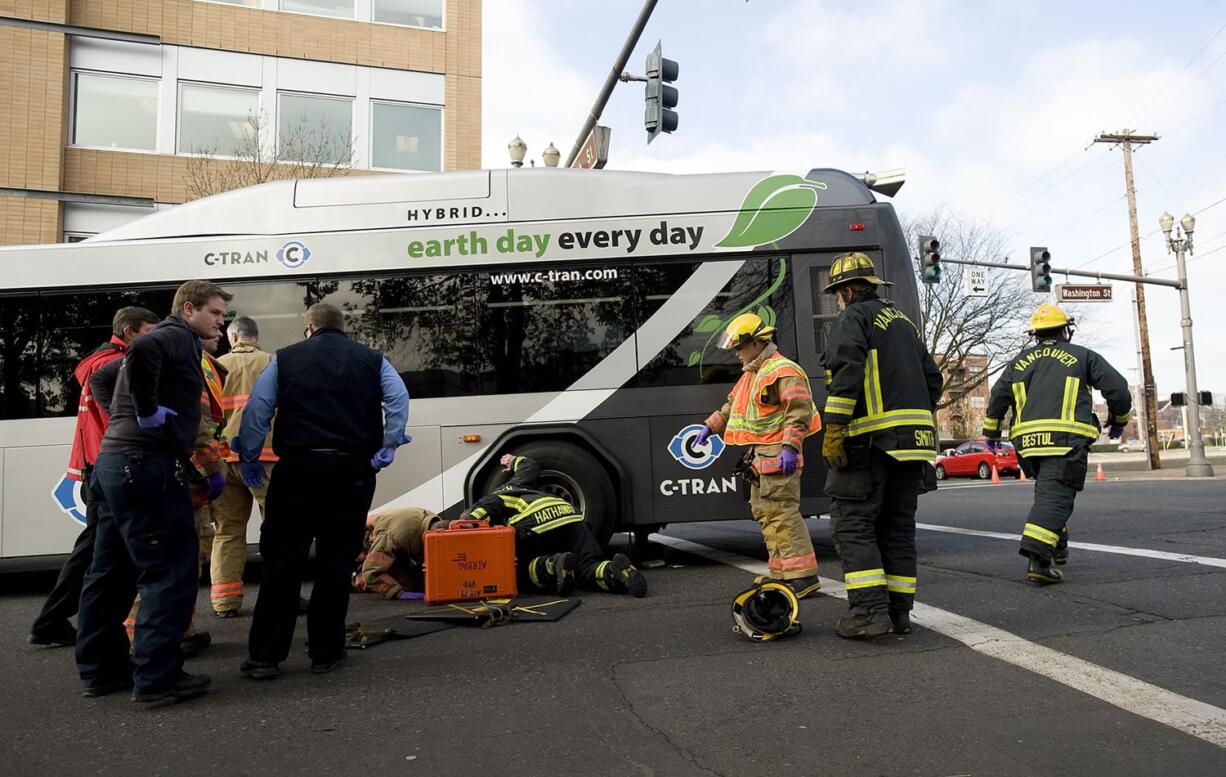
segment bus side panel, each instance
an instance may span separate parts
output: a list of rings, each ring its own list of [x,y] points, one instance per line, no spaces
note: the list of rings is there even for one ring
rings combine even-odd
[[[610,463],[617,471],[614,482],[620,481],[619,500],[620,520],[622,525],[652,523],[650,468],[644,464],[648,461],[649,431],[648,419],[640,417],[613,419],[587,419],[579,423],[579,427],[605,448],[616,461]]]
[[[52,497],[52,491],[63,476],[70,451],[69,445],[8,448],[4,450],[3,483],[3,501],[6,507],[0,544],[4,557],[63,554],[70,551],[83,526],[57,506]]]

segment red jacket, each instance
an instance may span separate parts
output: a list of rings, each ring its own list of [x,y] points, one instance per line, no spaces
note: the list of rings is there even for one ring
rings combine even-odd
[[[113,336],[109,342],[92,352],[79,363],[74,371],[74,377],[82,387],[67,476],[73,480],[82,481],[82,466],[95,462],[100,451],[100,444],[109,420],[107,409],[99,406],[94,400],[89,384],[89,379],[94,372],[109,363],[123,357],[128,345],[120,338]]]

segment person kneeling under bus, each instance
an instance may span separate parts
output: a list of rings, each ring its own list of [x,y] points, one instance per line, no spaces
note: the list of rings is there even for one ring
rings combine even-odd
[[[424,582],[424,533],[429,530],[446,528],[450,523],[425,508],[406,506],[375,511],[367,517],[364,550],[359,559],[359,566],[354,576],[354,588],[359,591],[370,591],[390,600],[405,600],[421,598]]]
[[[575,586],[614,593],[628,593],[640,598],[647,594],[647,579],[625,554],[617,553],[608,560],[601,560],[601,546],[579,512],[567,501],[537,489],[540,465],[532,458],[507,454],[499,460],[503,470],[513,475],[508,482],[475,503],[461,514],[460,519],[484,520],[495,525],[505,525],[516,529],[516,555],[520,559],[518,572],[521,585],[564,595]]]

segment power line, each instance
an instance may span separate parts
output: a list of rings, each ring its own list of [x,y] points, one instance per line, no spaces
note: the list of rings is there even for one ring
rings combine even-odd
[[[1086,177],[1077,184],[1061,194],[1044,202],[1038,207],[1028,212],[1025,216],[1015,219],[1002,229],[1007,232],[1015,226],[1024,222],[1033,216],[1094,180],[1114,167],[1114,161],[1109,159],[1108,163],[1092,174]],[[1049,186],[1045,191],[1055,187],[1068,177]]]
[[[1076,175],[1096,162],[1102,159],[1103,155],[1099,155],[1088,160],[1051,184],[1014,205],[1011,209],[1018,209],[1034,201],[1040,197]],[[987,217],[991,217],[992,213],[990,210]],[[1036,183],[1042,179],[1036,179]]]
[[[1211,69],[1226,56],[1226,48],[1222,53],[1215,59],[1193,79],[1190,81],[1177,93],[1160,108],[1152,114],[1142,123],[1146,123],[1162,113],[1207,73]]]
[[[1111,248],[1079,265],[1071,269],[1081,269],[1102,259],[1129,245],[1131,241],[1127,241]],[[1198,210],[1193,212],[1193,215],[1199,215],[1225,202],[1226,202],[1226,196]],[[1160,228],[1152,231],[1142,236],[1141,239],[1146,240],[1161,232]]]
[[[1000,201],[987,210],[989,216],[1011,201],[1017,196],[1027,191],[1036,184],[1074,160],[1090,149],[1088,145],[1087,147],[1069,157],[1018,190],[1005,199]]]
[[[1193,63],[1213,42],[1226,28],[1226,24],[1223,24],[1210,38],[1187,62],[1176,75],[1152,96],[1146,103],[1124,122],[1125,125],[1129,124],[1148,107],[1164,92],[1174,84]]]

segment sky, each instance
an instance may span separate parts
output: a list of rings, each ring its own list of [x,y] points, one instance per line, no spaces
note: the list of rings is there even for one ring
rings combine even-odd
[[[641,74],[646,53],[662,40],[664,55],[680,63],[678,132],[645,143],[642,83],[618,84],[600,122],[613,128],[608,168],[676,173],[839,168],[851,171],[907,169],[907,183],[892,202],[902,216],[920,217],[939,208],[1001,232],[1013,262],[1025,263],[1029,246],[1048,246],[1056,266],[1132,274],[1122,152],[1091,140],[1101,131],[1157,133],[1161,140],[1135,151],[1134,168],[1143,266],[1147,274],[1174,279],[1175,270],[1156,222],[1163,212],[1195,214],[1194,251],[1187,265],[1200,389],[1226,395],[1226,126],[1226,0],[1175,0],[1169,3],[1105,2],[889,0],[851,4],[816,0],[661,0],[626,68]],[[566,156],[642,5],[637,0],[485,0],[483,8],[483,166],[508,166],[507,142],[519,134],[535,160],[550,141]],[[1115,283],[1113,302],[1069,305],[1071,315],[1087,314],[1095,346],[1134,384],[1138,375],[1131,284]],[[1160,397],[1185,387],[1178,293],[1170,287],[1145,287],[1155,377]]]

